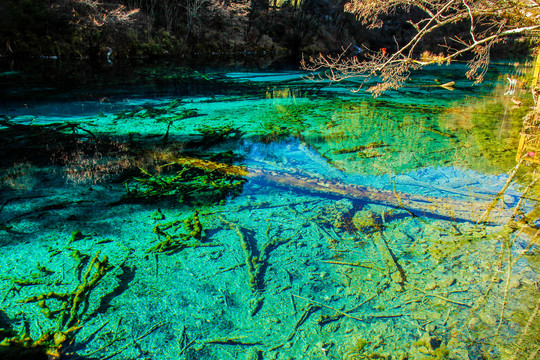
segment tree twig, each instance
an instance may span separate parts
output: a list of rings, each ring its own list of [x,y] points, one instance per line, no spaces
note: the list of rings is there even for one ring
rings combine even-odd
[[[293,296],[323,307],[330,309],[337,312],[337,313],[346,317],[360,321],[364,322],[366,321],[358,317],[353,316],[347,313],[330,306],[327,305],[308,298],[303,297],[298,295],[292,294]]]

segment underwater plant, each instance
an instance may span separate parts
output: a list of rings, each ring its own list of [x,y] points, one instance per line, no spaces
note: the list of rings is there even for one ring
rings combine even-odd
[[[197,210],[193,213],[193,217],[183,220],[177,220],[166,223],[161,223],[154,226],[153,231],[160,238],[165,238],[154,246],[146,251],[148,252],[161,253],[161,252],[171,254],[180,251],[185,248],[207,246],[217,246],[220,244],[208,243],[202,243],[203,233],[203,227],[199,219],[199,211]],[[183,228],[187,233],[180,232],[178,231]]]
[[[203,125],[195,130],[199,132],[204,136],[201,142],[205,147],[209,147],[213,145],[218,144],[226,140],[232,139],[233,140],[238,140],[242,137],[244,133],[239,129],[235,128],[231,125],[213,126]]]
[[[80,284],[71,292],[61,293],[52,291],[20,300],[19,303],[36,303],[43,315],[57,324],[46,331],[42,331],[42,335],[37,339],[31,337],[24,327],[17,333],[10,328],[0,329],[0,358],[23,359],[43,359],[54,360],[61,359],[69,346],[74,340],[75,335],[83,326],[84,321],[83,316],[85,312],[90,294],[103,278],[113,267],[109,262],[107,256],[99,259],[100,252],[97,252],[88,265]],[[51,310],[51,303],[58,304],[60,301],[60,307]]]
[[[246,180],[242,177],[199,169],[187,166],[177,166],[173,163],[167,167],[175,169],[180,169],[168,174],[166,173],[151,174],[147,171],[141,168],[140,170],[143,176],[132,178],[132,187],[126,182],[126,193],[123,200],[134,200],[138,199],[153,200],[168,198],[176,198],[178,202],[185,203],[216,203],[227,198],[241,193],[243,185]]]

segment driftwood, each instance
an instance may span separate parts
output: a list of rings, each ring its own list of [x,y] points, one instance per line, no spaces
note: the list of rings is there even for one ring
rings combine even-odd
[[[495,209],[492,203],[472,200],[468,201],[448,198],[424,196],[415,194],[384,190],[352,184],[347,184],[335,181],[331,181],[304,175],[298,172],[291,173],[230,165],[189,157],[178,157],[173,161],[179,164],[209,171],[216,171],[224,174],[256,179],[280,186],[285,186],[315,193],[338,196],[379,204],[403,208],[416,215],[427,215],[450,220],[466,221],[476,223],[488,210],[495,215],[490,217],[487,222],[499,224],[507,224],[511,217],[512,213],[511,209],[500,208]]]

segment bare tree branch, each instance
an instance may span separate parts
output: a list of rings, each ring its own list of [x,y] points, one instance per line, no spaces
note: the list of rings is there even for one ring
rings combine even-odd
[[[387,90],[400,87],[408,78],[411,71],[431,64],[448,63],[469,52],[473,57],[469,62],[468,77],[478,82],[482,81],[490,60],[490,51],[493,45],[511,36],[522,34],[529,36],[540,30],[540,7],[535,0],[510,1],[506,0],[351,0],[345,7],[346,11],[351,12],[370,29],[381,27],[385,16],[414,9],[420,10],[423,15],[419,19],[407,21],[415,31],[401,47],[396,41],[396,49],[390,53],[386,49],[374,50],[366,49],[361,56],[349,56],[349,47],[337,55],[319,55],[302,61],[302,67],[306,70],[319,73],[321,77],[336,81],[358,77],[362,80],[356,92],[371,78],[380,77],[379,83],[367,89],[376,96]],[[444,36],[440,47],[443,51],[437,55],[424,51],[418,50],[425,37],[437,30],[447,29],[452,30],[454,25],[464,24],[469,23],[469,35],[464,39],[458,34],[451,36],[450,32]],[[452,46],[448,46],[448,40],[452,41]]]

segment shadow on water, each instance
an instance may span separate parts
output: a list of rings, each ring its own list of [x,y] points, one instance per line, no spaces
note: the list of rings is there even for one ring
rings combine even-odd
[[[226,58],[214,57],[187,59],[179,61],[153,61],[148,59],[118,60],[111,64],[104,62],[92,62],[88,60],[49,60],[37,59],[24,62],[14,62],[7,59],[0,59],[0,112],[5,113],[14,106],[28,106],[50,101],[57,101],[67,104],[73,101],[97,101],[106,102],[127,97],[136,97],[145,98],[161,96],[191,97],[212,94],[217,92],[229,95],[240,94],[244,95],[254,88],[218,81],[223,73],[229,71],[248,71],[253,69],[274,71],[279,70],[297,70],[289,58],[276,59],[272,58],[254,58],[241,56]]]

